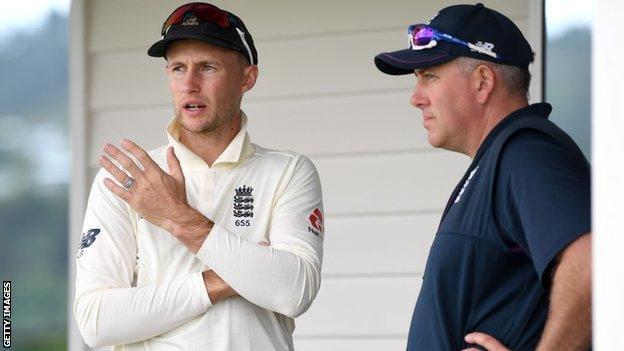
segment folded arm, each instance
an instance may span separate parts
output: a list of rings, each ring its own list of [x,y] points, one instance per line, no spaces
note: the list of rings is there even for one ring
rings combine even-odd
[[[320,287],[323,230],[322,225],[322,199],[320,181],[316,169],[307,158],[293,156],[285,171],[273,205],[270,226],[267,236],[270,240],[270,246],[254,243],[238,236],[219,224],[213,222],[188,204],[185,193],[185,179],[179,162],[172,148],[167,149],[167,161],[169,173],[164,172],[150,157],[146,152],[131,141],[124,140],[121,145],[140,162],[142,167],[137,166],[132,160],[110,144],[104,150],[128,171],[136,181],[130,189],[125,189],[108,179],[105,183],[106,187],[149,221],[172,234],[202,261],[216,272],[238,295],[259,306],[294,318],[306,311],[315,297]],[[100,163],[121,183],[128,176],[105,158]]]
[[[127,344],[144,340],[166,332],[188,321],[205,312],[211,304],[206,294],[206,290],[201,273],[197,273],[182,279],[143,287],[102,287],[86,290],[76,297],[74,311],[79,328],[86,343],[92,348],[110,345]],[[82,283],[91,279],[82,277],[89,273],[83,270],[77,278]]]
[[[315,168],[309,160],[302,158],[292,164],[293,169],[289,170],[290,177],[285,180],[274,207],[268,235],[270,247],[251,242],[233,233],[223,226],[214,224],[196,254],[198,258],[217,272],[240,296],[261,307],[294,318],[305,312],[309,307],[320,289],[322,254],[322,206],[320,182]],[[178,239],[185,243],[185,235],[177,235]]]
[[[215,282],[215,275],[208,272],[198,272],[176,280],[140,287],[132,287],[135,271],[137,250],[133,227],[127,206],[107,190],[102,183],[105,174],[101,171],[95,179],[90,195],[84,222],[84,233],[78,250],[76,284],[76,298],[74,304],[74,313],[80,331],[87,344],[92,347],[130,343],[140,341],[168,331],[203,313],[211,306],[207,286],[211,282]],[[216,285],[211,294],[217,297],[226,290],[221,286]]]

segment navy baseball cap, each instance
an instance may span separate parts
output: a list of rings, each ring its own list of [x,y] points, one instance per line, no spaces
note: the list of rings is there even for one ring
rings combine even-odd
[[[409,48],[392,52],[385,52],[376,56],[374,60],[378,69],[386,74],[395,75],[413,74],[414,70],[439,65],[461,56],[485,60],[501,64],[526,68],[534,59],[534,54],[530,45],[519,29],[509,18],[494,10],[486,8],[483,4],[479,3],[475,5],[456,5],[443,8],[428,24],[409,26],[411,31],[426,28],[428,34],[436,32],[439,39],[429,45],[416,46],[411,34]]]
[[[153,44],[147,52],[150,57],[165,57],[168,47],[174,40],[193,39],[237,51],[244,55],[251,64],[258,64],[258,55],[251,35],[240,18],[229,12],[221,9],[214,5],[200,2],[196,2],[183,5],[174,10],[163,24],[161,31],[162,39]]]

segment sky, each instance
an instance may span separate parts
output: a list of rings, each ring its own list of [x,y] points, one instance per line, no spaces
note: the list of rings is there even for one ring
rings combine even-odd
[[[41,26],[49,13],[55,11],[65,14],[69,14],[70,0],[2,0],[0,3],[0,41],[1,41],[15,33],[21,31],[31,31],[35,30]]]
[[[583,0],[546,0],[546,24],[548,33],[547,34],[552,37],[555,37],[561,34],[569,28],[583,25],[587,26],[591,25],[591,21],[593,13],[593,6],[591,5],[591,1]]]

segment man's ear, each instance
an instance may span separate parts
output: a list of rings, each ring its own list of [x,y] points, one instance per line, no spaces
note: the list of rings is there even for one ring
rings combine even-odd
[[[243,75],[244,73],[244,79],[242,88],[242,92],[244,93],[252,89],[256,82],[259,73],[258,66],[256,65],[250,65],[244,68],[244,70]]]
[[[482,64],[477,67],[473,73],[473,79],[477,93],[477,101],[481,104],[487,103],[491,96],[495,86],[497,82],[497,78],[495,73],[493,69],[487,65]]]

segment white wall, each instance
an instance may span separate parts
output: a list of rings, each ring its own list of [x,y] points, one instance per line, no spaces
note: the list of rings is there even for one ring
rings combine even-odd
[[[593,211],[593,262],[594,350],[624,350],[624,338],[621,333],[624,326],[624,276],[622,272],[624,268],[624,256],[621,251],[624,244],[622,233],[623,223],[622,217],[622,200],[624,196],[624,139],[622,135],[624,128],[624,109],[622,103],[624,99],[624,70],[622,64],[624,57],[624,48],[613,43],[613,33],[624,33],[624,24],[621,20],[621,15],[624,11],[624,3],[602,0],[596,3],[593,24],[592,101]]]
[[[322,289],[312,309],[297,320],[295,339],[297,350],[375,350],[404,348],[411,315],[420,285],[427,253],[446,199],[470,161],[464,156],[434,150],[427,144],[420,113],[408,104],[414,77],[390,77],[378,72],[372,58],[380,52],[406,47],[405,31],[409,24],[426,21],[451,1],[423,1],[391,0],[386,1],[330,0],[306,1],[254,1],[234,0],[214,2],[242,17],[254,37],[259,54],[260,77],[257,85],[245,100],[243,108],[249,116],[251,140],[266,147],[296,150],[310,156],[319,169],[323,185],[327,224]],[[163,67],[165,61],[148,57],[145,53],[150,44],[158,39],[161,22],[181,1],[157,0],[94,0],[86,2],[87,131],[86,138],[87,163],[81,171],[93,176],[101,144],[128,136],[149,149],[165,143],[164,127],[172,114]],[[484,2],[511,17],[535,44],[541,33],[541,0],[498,0]],[[532,95],[540,97],[538,88]],[[533,48],[539,52],[540,43]]]

